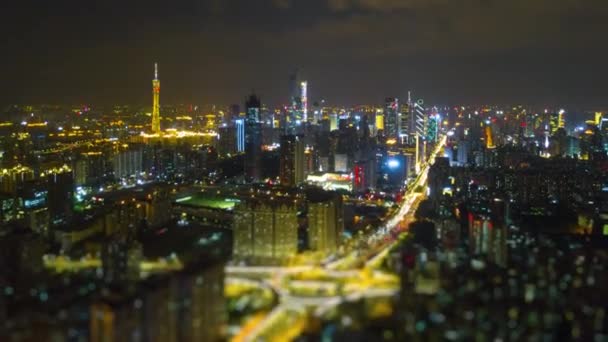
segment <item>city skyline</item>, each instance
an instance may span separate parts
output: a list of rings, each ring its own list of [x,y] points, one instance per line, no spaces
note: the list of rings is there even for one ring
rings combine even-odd
[[[601,43],[606,31],[602,24],[608,16],[608,6],[599,1],[549,2],[545,0],[501,2],[489,1],[477,4],[468,0],[458,5],[442,0],[429,2],[415,1],[267,1],[252,3],[240,1],[186,1],[176,7],[154,2],[143,5],[112,2],[85,5],[70,1],[30,7],[23,3],[6,4],[0,27],[6,35],[6,49],[0,60],[0,72],[4,77],[0,103],[105,104],[125,103],[148,104],[148,93],[141,90],[152,63],[159,62],[163,67],[163,103],[207,103],[220,104],[241,103],[242,95],[253,88],[271,107],[288,103],[287,76],[294,68],[302,68],[309,83],[311,103],[320,99],[339,105],[381,102],[388,95],[403,98],[408,90],[414,90],[428,101],[438,103],[515,103],[606,106],[603,96],[608,89],[602,80],[608,71],[601,57],[607,50]]]
[[[608,339],[608,272],[608,92],[605,36],[608,7],[606,0],[224,0],[78,2],[66,0],[40,4],[27,0],[0,6],[0,34],[6,35],[0,57],[0,298],[0,341],[458,341],[602,341]]]

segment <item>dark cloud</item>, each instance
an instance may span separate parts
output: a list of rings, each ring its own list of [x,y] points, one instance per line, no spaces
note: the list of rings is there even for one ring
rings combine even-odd
[[[329,16],[317,24],[316,28],[310,31],[311,36],[322,32],[338,32],[341,38],[356,37],[367,45],[377,41],[376,45],[395,45],[384,50],[390,53],[398,51],[405,53],[424,51],[444,52],[448,51],[468,53],[472,50],[505,50],[524,47],[574,48],[600,45],[604,38],[600,32],[607,32],[602,23],[608,18],[608,2],[589,0],[511,0],[507,1],[497,0],[327,0],[328,8],[343,15],[338,18]],[[378,49],[368,49],[373,55]],[[332,37],[331,33],[327,37]]]
[[[274,5],[279,8],[282,9],[288,9],[291,5],[291,0],[273,0]]]
[[[335,11],[342,11],[355,10],[359,9],[386,12],[405,9],[409,9],[422,6],[426,7],[434,5],[438,3],[450,3],[446,0],[328,0],[328,7]]]
[[[238,101],[252,88],[258,89],[269,103],[283,103],[287,95],[287,75],[295,66],[302,67],[310,81],[312,97],[324,97],[340,103],[376,102],[388,95],[401,95],[410,87],[437,101],[513,101],[529,97],[542,101],[569,98],[601,101],[608,90],[604,81],[607,69],[601,57],[608,52],[605,44],[608,1],[600,0],[251,0],[118,1],[88,2],[69,0],[46,2],[24,0],[0,5],[0,37],[4,45],[0,58],[0,70],[3,80],[0,102],[147,102],[149,94],[150,67],[155,60],[161,63],[164,102],[228,103]]]

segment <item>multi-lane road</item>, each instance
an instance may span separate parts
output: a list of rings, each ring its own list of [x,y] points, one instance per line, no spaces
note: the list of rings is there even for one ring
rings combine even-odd
[[[256,315],[251,318],[251,322],[245,324],[238,334],[233,337],[233,341],[284,341],[293,339],[301,333],[310,314],[321,317],[324,313],[342,303],[363,298],[391,297],[396,294],[399,288],[399,278],[380,269],[382,263],[396,243],[395,237],[402,232],[401,227],[413,220],[413,214],[424,195],[415,191],[421,187],[426,188],[428,172],[436,157],[443,148],[446,140],[445,135],[437,145],[418,175],[409,187],[397,212],[372,234],[368,235],[366,243],[361,247],[356,247],[342,256],[330,262],[313,265],[284,267],[228,266],[225,271],[229,277],[249,279],[258,282],[261,287],[269,287],[274,291],[278,299],[278,305],[263,317]]]

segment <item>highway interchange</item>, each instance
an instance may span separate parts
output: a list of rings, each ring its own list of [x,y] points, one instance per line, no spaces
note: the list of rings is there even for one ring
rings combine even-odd
[[[365,237],[367,243],[351,248],[341,256],[329,262],[319,262],[304,265],[281,267],[247,266],[226,266],[227,282],[256,282],[260,287],[272,290],[277,297],[277,305],[264,316],[255,315],[233,336],[232,341],[283,341],[290,340],[300,335],[306,324],[307,317],[311,313],[317,317],[322,317],[324,313],[344,302],[352,301],[362,298],[389,298],[397,294],[399,287],[399,279],[396,275],[380,270],[382,263],[397,242],[397,236],[408,233],[403,230],[413,219],[414,213],[424,195],[416,190],[421,188],[426,189],[429,168],[434,162],[435,158],[442,149],[447,139],[443,136],[413,182],[408,188],[398,209],[386,222],[373,233]]]

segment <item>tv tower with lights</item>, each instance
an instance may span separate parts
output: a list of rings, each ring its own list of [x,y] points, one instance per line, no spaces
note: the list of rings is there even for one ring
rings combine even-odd
[[[152,82],[153,88],[153,103],[151,123],[151,127],[150,131],[142,131],[138,137],[134,137],[134,142],[149,143],[156,143],[161,142],[169,144],[174,144],[178,141],[187,141],[191,144],[202,145],[212,145],[219,136],[216,130],[211,129],[207,129],[203,131],[193,130],[181,130],[173,129],[161,130],[161,126],[160,105],[159,101],[160,97],[160,81],[158,75],[158,64],[155,62],[155,69],[154,78]]]
[[[152,133],[157,134],[161,134],[160,121],[160,106],[159,102],[160,90],[160,81],[158,78],[158,65],[159,64],[155,63],[155,73],[153,81],[153,102],[152,119],[151,130],[152,128]]]

